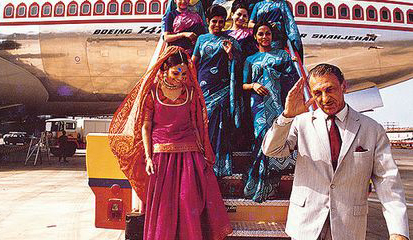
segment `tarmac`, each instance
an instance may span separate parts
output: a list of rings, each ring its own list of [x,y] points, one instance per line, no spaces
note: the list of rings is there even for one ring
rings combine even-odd
[[[23,152],[0,156],[0,240],[14,240],[18,239],[31,240],[49,239],[58,240],[110,240],[125,239],[124,231],[94,228],[94,195],[88,185],[85,162],[85,155],[83,151],[68,159],[70,163],[64,164],[58,163],[58,158],[54,157],[47,159],[43,157],[42,164],[33,165],[33,159],[24,165],[26,152]],[[413,232],[413,150],[399,149],[393,149],[393,155],[398,165],[406,193],[406,200],[408,204],[408,209],[410,232]],[[388,239],[387,228],[381,210],[381,206],[373,192],[369,199],[369,205],[367,239],[372,240]]]

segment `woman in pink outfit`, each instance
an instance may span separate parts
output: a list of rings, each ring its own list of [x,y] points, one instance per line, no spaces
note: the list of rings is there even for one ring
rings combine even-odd
[[[161,239],[224,239],[232,230],[213,170],[214,156],[208,137],[207,114],[202,92],[197,82],[194,66],[185,51],[179,47],[168,47],[158,61],[145,75],[128,96],[115,114],[110,129],[110,141],[113,151],[118,158],[122,169],[141,199],[145,200],[145,226],[144,239],[152,240]]]

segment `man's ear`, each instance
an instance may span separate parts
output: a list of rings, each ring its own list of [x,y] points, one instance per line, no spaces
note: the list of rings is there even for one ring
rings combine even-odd
[[[347,85],[348,85],[346,80],[343,80],[343,83],[341,85],[343,93],[346,93],[347,89]]]

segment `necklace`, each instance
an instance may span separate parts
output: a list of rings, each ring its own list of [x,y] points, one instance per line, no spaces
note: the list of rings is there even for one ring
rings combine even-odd
[[[163,81],[163,85],[166,86],[164,87],[170,90],[175,90],[183,86],[181,85],[177,85],[169,84],[171,83],[167,82],[166,77]]]

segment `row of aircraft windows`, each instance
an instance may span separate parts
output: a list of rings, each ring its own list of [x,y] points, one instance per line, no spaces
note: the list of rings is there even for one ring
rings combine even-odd
[[[391,12],[387,7],[382,7],[378,13],[375,7],[371,6],[367,7],[366,12],[366,19],[364,15],[364,9],[359,5],[353,6],[351,10],[346,4],[341,4],[338,8],[338,19],[350,19],[350,13],[353,20],[359,20],[378,21],[378,16],[380,16],[380,21],[385,22],[392,22],[392,16]],[[315,18],[322,18],[322,12],[323,8],[316,2],[312,3],[308,9],[307,5],[303,2],[298,2],[295,6],[294,12],[297,17],[309,17],[307,12],[309,9],[309,16]],[[135,5],[135,8],[130,0],[124,0],[121,5],[121,10],[120,14],[125,15],[131,15],[133,11],[138,15],[147,13],[147,3],[143,0],[138,0]],[[100,0],[93,5],[93,15],[105,15],[105,7],[107,7],[106,15],[119,15],[119,3],[115,0],[110,1],[106,6],[104,2]],[[88,0],[82,3],[79,10],[77,2],[73,1],[67,5],[67,16],[90,16],[92,13],[92,5]],[[42,4],[41,13],[41,17],[49,17],[53,16],[58,17],[65,16],[65,4],[59,1],[54,8],[54,12],[52,12],[52,6],[49,2]],[[5,6],[4,13],[4,18],[22,18],[26,17],[27,6],[22,2],[17,6],[15,16],[14,13],[14,7],[11,3]],[[337,18],[336,8],[332,3],[327,3],[324,7],[324,18]],[[157,0],[152,0],[149,4],[149,14],[161,14],[161,3]],[[396,8],[393,11],[393,22],[400,23],[404,23],[404,15],[402,9]],[[36,3],[32,3],[29,8],[28,17],[39,17],[40,6]],[[413,23],[413,10],[407,10],[407,23]],[[167,1],[165,1],[163,8],[163,13],[165,13]],[[288,2],[291,9],[293,9],[292,4]]]
[[[366,7],[366,19],[364,16],[364,9],[359,5],[354,5],[350,11],[350,7],[345,4],[341,4],[338,8],[338,19],[350,19],[351,14],[353,20],[359,20],[378,21],[378,17],[380,16],[380,21],[385,22],[392,22],[392,15],[390,10],[386,7],[382,7],[378,13],[376,8],[372,6]],[[315,18],[322,18],[322,8],[320,4],[315,2],[310,5],[309,10],[309,16]],[[324,18],[337,18],[336,8],[333,4],[329,3],[324,6]],[[295,7],[295,16],[304,17],[308,17],[307,9],[308,9],[306,4],[302,2],[298,2]],[[402,10],[396,7],[393,11],[393,22],[400,23],[404,23],[404,15]],[[407,23],[413,23],[413,10],[407,10]],[[292,5],[289,3],[290,8],[292,9]]]
[[[51,3],[46,2],[42,6],[40,11],[40,7],[37,3],[33,3],[29,6],[28,17],[45,17],[53,17],[61,17],[65,16],[65,4],[62,2],[58,2],[54,7],[54,12],[53,12]],[[80,6],[80,11],[77,2],[73,1],[67,5],[67,16],[88,16],[92,15],[92,4],[88,1],[83,2]],[[119,3],[115,0],[113,0],[106,5],[103,1],[99,0],[93,6],[93,15],[105,15],[105,7],[107,7],[106,14],[109,15],[119,15]],[[143,0],[137,0],[134,10],[131,0],[124,0],[121,5],[121,10],[120,14],[125,15],[132,15],[133,10],[138,15],[147,13],[147,3]],[[27,17],[27,7],[25,3],[21,3],[17,6],[15,16],[14,13],[14,7],[11,3],[5,6],[3,17],[6,18],[22,18]],[[152,0],[149,4],[149,14],[161,14],[161,3],[157,0]],[[167,0],[164,5],[164,11],[165,13]]]

